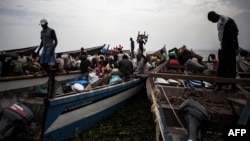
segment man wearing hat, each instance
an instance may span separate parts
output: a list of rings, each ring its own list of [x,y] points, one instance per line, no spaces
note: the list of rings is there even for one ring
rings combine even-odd
[[[54,29],[48,27],[48,21],[45,19],[41,19],[40,24],[42,28],[41,35],[41,41],[40,46],[37,52],[38,55],[40,51],[43,46],[43,50],[41,56],[40,63],[44,70],[47,72],[49,71],[49,66],[55,65],[55,49],[57,45],[58,41],[57,42],[57,37]]]

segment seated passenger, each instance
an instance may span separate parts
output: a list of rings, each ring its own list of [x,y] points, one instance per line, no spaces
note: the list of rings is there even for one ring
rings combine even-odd
[[[66,58],[63,60],[65,60],[64,63],[64,69],[67,70],[76,70],[76,65],[77,63],[74,57],[72,57],[69,53]]]
[[[95,70],[96,69],[98,65],[97,58],[93,57],[92,60],[90,68],[93,70]]]
[[[80,57],[81,61],[80,66],[81,73],[86,75],[87,77],[89,73],[89,68],[91,64],[91,63],[87,58],[85,55],[81,55]]]
[[[108,74],[111,70],[111,68],[109,66],[107,61],[103,61],[100,72],[100,73],[97,75],[101,77],[105,75],[106,74]]]
[[[213,67],[212,65],[211,70],[217,71],[218,65],[219,63],[218,58],[217,60],[215,54],[210,54],[208,57],[208,63],[212,63]]]
[[[121,51],[117,54],[118,58],[118,62],[122,60],[123,59],[123,55],[124,55],[122,51]]]
[[[99,60],[97,63],[97,65],[95,69],[97,75],[101,73],[101,68],[103,64],[103,60]]]
[[[31,74],[40,72],[41,70],[41,66],[39,62],[39,57],[34,51],[31,56],[32,57],[27,58],[27,61],[24,65],[26,73],[28,74],[32,73]]]
[[[163,51],[165,50],[161,50],[160,53],[160,64],[166,61],[167,60],[167,56],[165,52]]]
[[[150,61],[155,64],[159,64],[157,63],[160,62],[160,59],[155,55],[153,55],[150,57]]]
[[[141,53],[140,52],[137,56],[137,66],[135,72],[135,73],[140,74],[146,74],[146,70],[147,66],[146,67],[147,63],[147,60],[145,56]]]
[[[118,55],[116,55],[118,54],[114,55],[114,64],[115,68],[118,68],[118,63],[119,63],[118,59]]]
[[[110,79],[112,75],[116,75],[116,74],[120,76],[121,78],[125,78],[125,80],[128,80],[129,79],[131,74],[133,74],[133,65],[131,61],[129,59],[127,55],[123,55],[123,58],[120,62],[119,60],[118,67],[118,71],[111,72],[109,75],[109,77]]]
[[[131,61],[133,65],[133,71],[135,71],[137,67],[137,62],[136,55],[135,57],[131,57],[131,58],[130,62]]]
[[[62,56],[59,52],[56,57],[56,68],[57,72],[61,73],[64,72],[64,59],[60,56]]]
[[[18,61],[23,65],[27,62],[27,60],[26,56],[23,55],[23,53],[20,53],[18,57]]]
[[[115,68],[115,66],[114,59],[110,57],[109,59],[108,57],[108,65],[111,70]]]
[[[246,61],[250,61],[250,53],[248,51],[242,50],[244,51],[240,51],[240,53],[239,53],[241,58],[245,59]]]
[[[80,56],[79,58],[78,56],[75,58],[76,62],[76,69],[78,69],[79,71],[81,62]]]
[[[10,72],[12,76],[24,75],[23,74],[23,69],[22,65],[18,60],[18,56],[17,55],[13,55],[11,58],[10,65]]]
[[[103,61],[101,68],[101,72],[97,75],[101,78],[103,78],[102,85],[104,85],[108,83],[108,74],[109,74],[111,70],[109,66],[107,61]]]
[[[83,55],[87,56],[87,51],[88,50],[84,49],[84,47],[81,47],[80,52],[80,56]]]
[[[3,56],[2,54],[0,58],[2,66],[1,71],[1,76],[4,77],[11,75],[10,74],[10,70],[9,72],[10,66],[10,61],[6,59],[6,55],[3,54]]]
[[[2,74],[3,62],[4,61],[3,58],[4,58],[3,55],[0,54],[0,77]]]

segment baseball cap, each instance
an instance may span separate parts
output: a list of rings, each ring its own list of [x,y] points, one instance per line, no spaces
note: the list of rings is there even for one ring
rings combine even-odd
[[[46,25],[44,24],[48,23],[46,19],[41,19],[40,22],[39,26],[40,25]]]

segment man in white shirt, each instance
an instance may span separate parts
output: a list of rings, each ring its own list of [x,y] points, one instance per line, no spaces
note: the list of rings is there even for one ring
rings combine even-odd
[[[239,45],[238,44],[238,28],[236,24],[233,19],[230,18],[222,15],[220,15],[213,11],[208,12],[208,20],[214,23],[217,23],[218,35],[218,36],[220,43],[220,48],[218,52],[219,65],[218,66],[217,73],[218,77],[236,78],[236,57]],[[233,84],[228,86],[230,90],[235,90],[237,85]],[[218,88],[215,90],[219,90],[221,88],[221,84],[220,83],[216,88]]]

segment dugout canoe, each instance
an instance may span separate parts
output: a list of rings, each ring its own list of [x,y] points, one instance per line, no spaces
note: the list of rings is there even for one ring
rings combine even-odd
[[[155,115],[157,131],[156,134],[157,140],[171,141],[192,140],[225,140],[225,131],[228,131],[229,127],[235,127],[239,125],[246,128],[249,124],[250,112],[250,99],[249,101],[250,93],[245,88],[249,87],[250,78],[240,78],[236,79],[230,78],[220,78],[195,74],[189,75],[182,73],[169,72],[165,70],[167,64],[162,64],[155,69],[149,72],[146,84],[148,97],[152,104],[152,111]],[[238,91],[227,91],[227,89],[219,91],[214,91],[214,82],[237,83]],[[192,85],[185,85],[183,80],[191,80],[197,83]],[[197,87],[199,82],[205,82],[211,84],[203,87]]]
[[[88,56],[89,55],[99,54],[102,48],[103,48],[107,45],[105,44],[101,45],[88,48],[85,48],[87,52]],[[73,56],[79,56],[80,54],[80,47],[79,50],[66,51],[62,52],[58,52],[56,53],[65,54],[69,54]]]
[[[237,59],[238,63],[237,65],[238,67],[238,71],[241,72],[250,73],[250,61],[249,63],[250,59],[250,52],[245,49],[241,48],[239,48],[239,55],[236,57],[238,57]]]
[[[13,90],[14,89],[18,89],[22,88],[31,87],[44,84],[47,82],[48,77],[41,74],[35,73],[37,74],[30,74],[18,76],[14,76],[2,77],[0,75],[0,94],[5,91]],[[69,71],[61,73],[57,73],[57,75],[56,76],[59,81],[61,81],[69,79],[73,79],[77,77],[80,73],[80,70],[75,70],[73,71]],[[33,46],[35,47],[21,48],[23,49],[6,50],[5,53],[6,55],[10,55],[14,53],[19,53],[21,52],[26,54],[23,54],[28,56],[32,54],[31,53],[35,51],[38,46]],[[105,46],[105,44],[103,45],[87,48],[86,49],[88,53],[88,54],[92,54],[99,53],[101,49]],[[66,54],[77,55],[77,57],[80,53],[80,48],[79,50],[63,52],[61,52],[59,53]]]
[[[41,74],[30,74],[26,75],[18,76],[0,77],[0,94],[3,93],[5,93],[7,91],[13,91],[24,88],[32,87],[45,84],[48,80],[48,76],[47,75],[45,76]],[[71,79],[75,79],[80,74],[80,70],[76,70],[74,71],[65,72],[61,73],[57,73],[56,76],[57,80],[60,81]]]
[[[3,54],[7,56],[11,56],[13,54],[19,55],[21,53],[25,56],[29,56],[39,47],[37,46],[33,46],[29,47],[21,48],[17,49],[5,50],[0,51],[2,55]]]
[[[1,108],[2,110],[0,120],[1,126],[3,123],[3,128],[0,128],[0,139],[7,139],[4,137],[10,135],[11,139],[21,138],[28,140],[59,141],[67,139],[89,129],[99,122],[111,115],[135,95],[145,89],[145,84],[147,76],[135,76],[128,80],[112,85],[108,84],[102,85],[102,79],[98,80],[92,87],[91,89],[86,89],[80,92],[76,92],[72,91],[64,93],[58,90],[63,88],[65,82],[56,81],[57,77],[56,78],[53,70],[49,75],[49,79],[47,85],[45,88],[47,93],[38,94],[36,93],[31,93],[37,88],[29,89],[23,89],[22,92],[18,91],[17,90],[13,100],[5,100],[6,106]],[[13,130],[16,126],[24,128],[21,130],[15,129],[19,132],[16,135]],[[14,123],[15,118],[19,118],[21,115],[22,121]],[[28,91],[24,94],[20,94],[24,91]],[[23,123],[20,125],[13,125],[13,124]],[[14,127],[10,129],[7,127]],[[25,127],[22,127],[24,123]],[[10,132],[6,132],[7,129]],[[10,118],[10,120],[5,120]]]

